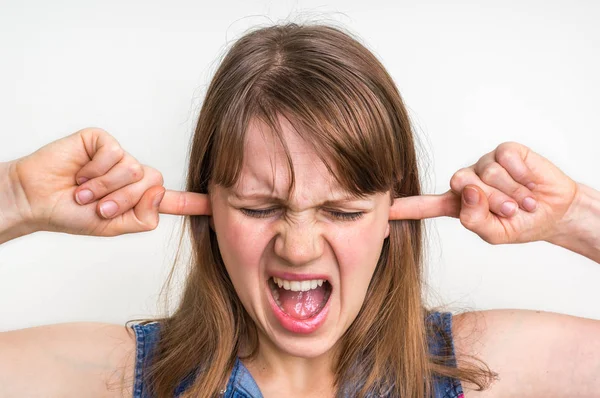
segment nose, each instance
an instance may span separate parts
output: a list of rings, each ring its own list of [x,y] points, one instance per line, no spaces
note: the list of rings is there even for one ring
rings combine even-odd
[[[325,242],[319,226],[309,221],[291,222],[282,222],[275,240],[274,247],[275,254],[293,266],[299,266],[308,264],[322,256]]]

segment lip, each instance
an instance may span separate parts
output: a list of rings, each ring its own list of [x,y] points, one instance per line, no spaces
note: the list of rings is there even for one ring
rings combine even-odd
[[[333,290],[331,293],[325,305],[318,314],[310,318],[299,320],[292,317],[282,311],[274,300],[268,281],[266,282],[266,292],[270,306],[275,316],[282,327],[291,332],[299,334],[310,334],[317,330],[326,320],[332,298]],[[297,275],[299,274],[288,274],[290,275],[301,276],[305,279],[287,279],[291,280],[326,279],[325,277],[314,277],[314,275],[308,275],[311,277],[304,277],[309,274]],[[285,277],[281,276],[281,278],[286,279]],[[278,275],[272,275],[279,277]],[[281,273],[285,275],[286,273]]]

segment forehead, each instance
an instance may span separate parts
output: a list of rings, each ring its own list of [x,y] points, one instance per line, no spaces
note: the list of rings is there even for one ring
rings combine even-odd
[[[312,145],[305,140],[294,128],[286,118],[280,115],[278,118],[281,128],[281,140],[277,136],[266,123],[256,118],[252,119],[248,127],[245,138],[243,162],[240,177],[234,187],[246,194],[257,193],[267,193],[282,197],[288,196],[292,176],[291,164],[293,168],[294,187],[293,191],[297,193],[316,192],[329,192],[342,190],[338,183]],[[287,149],[282,145],[282,139]]]

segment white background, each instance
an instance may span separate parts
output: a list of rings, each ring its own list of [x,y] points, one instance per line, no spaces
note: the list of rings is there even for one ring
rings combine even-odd
[[[138,160],[162,171],[168,189],[183,189],[189,140],[208,84],[226,47],[249,27],[281,21],[321,21],[339,24],[359,35],[390,71],[403,96],[422,144],[425,192],[444,193],[454,172],[471,164],[502,142],[512,140],[524,143],[556,164],[574,179],[600,190],[600,123],[598,116],[600,102],[600,3],[593,1],[505,1],[501,2],[393,1],[222,1],[218,2],[36,1],[0,1],[0,162],[26,155],[54,140],[88,126],[105,128]],[[0,245],[0,330],[67,321],[97,321],[122,323],[129,319],[157,314],[157,295],[174,258],[179,236],[179,217],[163,215],[156,231],[113,238],[84,237],[40,232]],[[427,272],[432,304],[447,303],[453,310],[501,308],[541,309],[600,319],[600,265],[576,254],[542,242],[520,245],[491,246],[461,226],[457,219],[444,218],[428,221],[429,237]]]

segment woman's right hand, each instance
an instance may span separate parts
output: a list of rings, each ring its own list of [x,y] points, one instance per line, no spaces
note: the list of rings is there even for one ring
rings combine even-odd
[[[17,204],[22,217],[30,230],[41,230],[61,232],[72,234],[100,236],[113,236],[127,233],[148,231],[156,228],[159,221],[159,212],[174,214],[210,214],[210,207],[206,195],[165,190],[161,173],[155,169],[141,164],[121,147],[115,138],[100,128],[85,128],[73,134],[53,142],[31,154],[15,161],[13,165],[17,181],[15,185]]]

